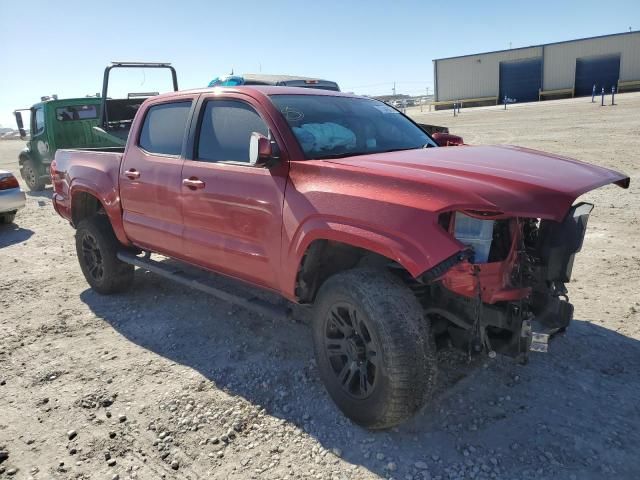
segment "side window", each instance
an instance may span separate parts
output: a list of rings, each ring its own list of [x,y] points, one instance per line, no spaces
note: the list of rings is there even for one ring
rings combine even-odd
[[[58,108],[56,110],[56,117],[58,121],[68,121],[81,120],[94,119],[98,118],[97,106],[93,105],[75,105]]]
[[[147,111],[140,135],[139,140],[139,146],[148,152],[159,154],[180,156],[184,137],[192,101],[183,101],[181,102],[169,103],[153,106]]]
[[[214,100],[206,103],[205,110],[202,119],[200,128],[197,148],[196,159],[211,162],[228,161],[249,163],[249,146],[252,132],[258,132],[268,137],[268,128],[266,124],[255,110],[244,102],[232,100]]]
[[[32,134],[35,136],[39,135],[44,132],[45,126],[44,110],[43,107],[40,107],[35,110],[35,122],[34,126],[36,131]]]

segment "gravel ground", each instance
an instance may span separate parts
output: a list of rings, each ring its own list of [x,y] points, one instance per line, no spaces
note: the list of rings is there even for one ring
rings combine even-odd
[[[600,107],[581,99],[511,107],[506,112],[497,107],[469,110],[454,118],[450,111],[421,114],[417,108],[408,112],[421,121],[447,125],[470,143],[512,143],[564,154],[624,171],[633,177],[630,191],[608,186],[584,197],[596,203],[582,253],[577,258],[570,292],[577,318],[566,334],[553,340],[548,354],[533,354],[525,367],[506,358],[466,360],[450,350],[440,353],[442,373],[437,398],[405,426],[385,432],[369,432],[354,425],[335,408],[316,376],[309,328],[303,311],[291,319],[269,320],[137,270],[134,290],[121,296],[103,297],[88,289],[75,258],[73,231],[50,207],[50,191],[28,194],[28,206],[18,214],[15,225],[0,227],[0,457],[0,478],[73,479],[317,478],[474,479],[640,479],[640,224],[637,155],[640,149],[640,94],[617,95],[617,107]],[[17,169],[16,155],[22,142],[0,141],[0,168]]]

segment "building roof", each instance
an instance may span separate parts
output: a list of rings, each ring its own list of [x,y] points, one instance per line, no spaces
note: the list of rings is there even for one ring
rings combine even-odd
[[[577,42],[587,40],[599,39],[603,38],[620,36],[625,35],[631,35],[640,33],[640,29],[635,31],[625,32],[589,37],[587,37],[569,40],[540,44],[526,46],[509,49],[496,50],[492,51],[468,54],[457,56],[445,57],[432,60],[435,62],[438,61],[446,60],[491,54],[509,51],[524,50],[522,49],[536,48],[554,45]]]

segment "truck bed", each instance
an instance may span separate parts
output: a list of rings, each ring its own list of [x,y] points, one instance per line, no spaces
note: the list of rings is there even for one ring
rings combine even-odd
[[[51,169],[54,191],[53,195],[54,199],[53,203],[58,213],[69,221],[73,223],[71,204],[71,197],[72,191],[77,192],[88,191],[99,192],[104,197],[100,199],[103,205],[119,205],[119,171],[125,147],[103,147],[101,148],[69,149],[57,150]]]

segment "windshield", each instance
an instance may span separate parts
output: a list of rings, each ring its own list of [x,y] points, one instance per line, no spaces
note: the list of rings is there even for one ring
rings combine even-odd
[[[427,134],[396,110],[377,100],[362,98],[316,95],[271,95],[271,100],[285,118],[300,144],[306,158],[311,159],[336,158],[358,155],[413,149],[436,146]]]

